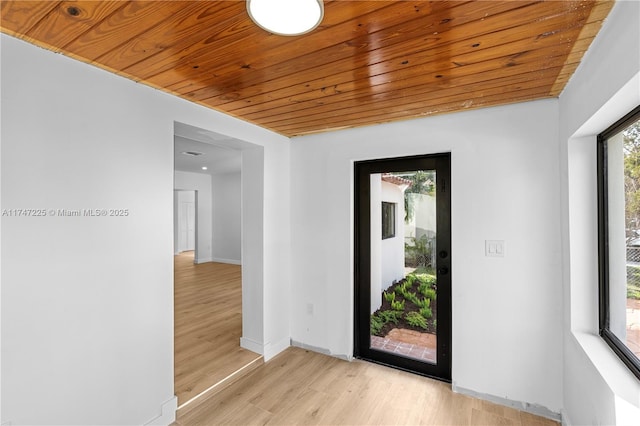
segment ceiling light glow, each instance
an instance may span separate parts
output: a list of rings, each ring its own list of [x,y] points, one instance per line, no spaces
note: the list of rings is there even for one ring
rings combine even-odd
[[[317,27],[322,20],[324,13],[323,0],[247,0],[247,10],[252,20],[259,26],[269,32],[280,35],[289,36],[300,35],[311,31]]]
[[[204,167],[203,165],[202,170],[206,170],[209,168],[205,166]]]

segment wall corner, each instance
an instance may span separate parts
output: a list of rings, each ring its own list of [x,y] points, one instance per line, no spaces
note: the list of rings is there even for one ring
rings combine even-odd
[[[145,422],[145,426],[167,426],[175,422],[176,418],[176,413],[178,406],[178,400],[176,396],[173,396],[172,398],[164,402],[161,406],[161,414],[155,418],[146,423]]]

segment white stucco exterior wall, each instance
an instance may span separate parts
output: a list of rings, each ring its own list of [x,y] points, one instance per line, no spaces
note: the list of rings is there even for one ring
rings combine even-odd
[[[394,203],[396,211],[395,220],[395,236],[381,240],[381,289],[383,290],[389,287],[395,282],[404,278],[404,228],[403,224],[404,220],[404,192],[399,186],[383,181],[381,187],[382,199],[380,201]],[[378,209],[382,208],[379,204]]]
[[[404,212],[404,193],[401,187],[382,180],[382,174],[370,174],[370,191],[371,247],[371,313],[379,309],[382,303],[382,291],[389,287],[395,282],[404,278],[404,228],[403,224]],[[382,239],[382,202],[388,202],[396,204],[395,228],[396,232],[394,237]]]

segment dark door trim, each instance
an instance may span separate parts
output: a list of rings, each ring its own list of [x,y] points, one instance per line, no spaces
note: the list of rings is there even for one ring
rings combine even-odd
[[[451,378],[451,230],[450,153],[384,159],[355,162],[354,167],[355,174],[354,261],[354,357],[383,364],[450,382]],[[436,269],[437,273],[437,362],[433,364],[370,348],[371,247],[370,216],[370,175],[377,173],[407,171],[414,170],[436,170],[436,218],[437,228],[436,243],[438,252]]]

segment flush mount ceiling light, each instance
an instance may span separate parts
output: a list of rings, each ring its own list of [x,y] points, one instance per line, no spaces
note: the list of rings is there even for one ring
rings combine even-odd
[[[324,12],[323,0],[247,0],[247,10],[252,20],[260,27],[269,32],[280,35],[289,36],[300,35],[308,32],[316,28],[322,20]]]
[[[198,156],[203,155],[203,153],[195,151],[185,151],[181,152],[183,155],[192,156]]]

